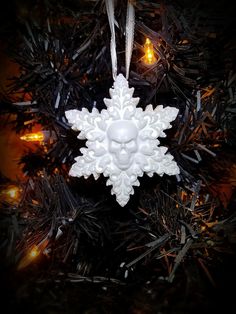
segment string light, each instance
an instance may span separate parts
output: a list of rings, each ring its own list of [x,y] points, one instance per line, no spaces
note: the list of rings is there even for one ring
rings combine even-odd
[[[143,58],[144,63],[148,65],[150,65],[154,64],[157,60],[154,54],[153,44],[152,43],[150,39],[148,38],[147,37],[144,45],[144,50],[145,54]]]
[[[29,133],[24,135],[20,137],[20,139],[29,142],[39,142],[42,144],[46,142],[53,143],[56,138],[56,133],[53,131],[44,130],[42,131],[35,132],[33,133]]]
[[[21,194],[21,189],[18,187],[14,185],[10,185],[6,188],[1,190],[0,195],[1,200],[2,200],[9,203],[14,203],[18,202]]]
[[[206,226],[204,225],[202,226],[201,227],[201,232],[202,232],[206,231]]]
[[[30,252],[29,253],[29,258],[33,259],[37,257],[40,253],[40,251],[37,246],[34,246]]]
[[[43,142],[45,138],[45,136],[43,132],[41,131],[34,133],[29,133],[24,135],[20,137],[20,139],[28,142]]]
[[[44,255],[48,257],[50,255],[47,255],[51,252],[51,248],[48,248],[48,245],[50,241],[50,231],[47,236],[39,243],[32,246],[22,258],[19,263],[17,269],[20,270],[26,267],[36,260],[37,257],[39,257],[39,255]],[[63,226],[62,225],[58,227],[57,232],[55,238],[55,240],[57,240],[63,235],[63,231],[62,230]],[[69,221],[73,221],[73,219],[69,217]]]
[[[32,263],[32,262],[36,260],[37,256],[38,258],[40,254],[44,254],[44,252],[49,242],[49,240],[47,236],[46,238],[41,241],[38,245],[33,245],[33,246],[20,261],[18,266],[18,270],[22,269],[26,267]]]
[[[19,264],[18,266],[18,270],[22,269],[26,267],[30,264],[40,255],[41,251],[37,245],[34,245],[28,253],[21,259]]]

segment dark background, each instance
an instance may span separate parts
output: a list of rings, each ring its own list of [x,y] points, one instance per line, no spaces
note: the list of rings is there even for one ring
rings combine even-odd
[[[196,286],[192,287],[191,296],[189,300],[180,301],[182,296],[186,292],[176,285],[175,288],[163,286],[163,292],[158,291],[154,291],[155,299],[145,294],[139,283],[130,290],[122,288],[105,297],[101,296],[102,287],[89,287],[84,284],[78,294],[78,289],[72,286],[59,292],[60,288],[48,286],[42,286],[43,294],[39,294],[44,302],[55,298],[55,303],[62,301],[64,305],[64,309],[60,311],[47,308],[47,313],[65,313],[66,311],[71,313],[132,313],[137,314],[146,313],[190,313],[189,309],[191,306],[191,313],[223,313],[234,313],[236,305],[235,296],[235,287],[236,273],[235,269],[236,261],[235,255],[231,255],[225,259],[223,268],[215,269],[215,273],[220,284],[216,289],[198,282]],[[0,43],[1,47],[0,56],[0,62],[1,66],[0,71],[1,83],[5,81],[6,77],[11,70],[5,54],[5,50],[7,41],[10,37],[17,41],[17,18],[25,18],[30,15],[30,11],[32,7],[36,2],[32,0],[24,1],[10,0],[1,3],[0,18]],[[216,17],[223,20],[225,27],[220,31],[225,35],[225,40],[229,40],[236,46],[236,5],[230,1],[183,1],[174,1],[184,8],[190,8],[194,5],[199,5],[199,10],[204,11],[207,17],[211,18]],[[27,299],[27,291],[20,291],[19,294],[23,299],[22,308],[15,311],[15,313],[45,313],[45,308],[34,309],[35,304],[40,304],[40,297],[35,292],[35,303],[33,306]],[[76,10],[91,5],[87,3],[95,1],[59,1],[63,4]],[[11,294],[12,290],[10,290],[7,296],[8,300],[8,309],[4,310],[3,313],[10,313]],[[162,312],[156,312],[161,309],[155,304],[159,302],[165,304],[166,300],[173,303],[164,305],[163,306]],[[54,295],[56,288],[61,298],[61,299]],[[233,199],[230,206],[235,209],[235,203]],[[90,304],[90,310],[84,305],[82,303]],[[107,306],[102,308],[101,303],[106,302]],[[203,296],[205,292],[205,298],[201,299],[199,295]],[[143,312],[137,309],[143,307]],[[200,299],[202,304],[197,304]],[[1,151],[1,156],[5,153]],[[198,290],[194,290],[198,285]],[[124,308],[129,308],[126,312]],[[115,306],[111,305],[112,301]]]

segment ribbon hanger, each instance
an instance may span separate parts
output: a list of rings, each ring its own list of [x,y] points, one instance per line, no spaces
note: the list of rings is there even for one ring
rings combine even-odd
[[[135,14],[134,7],[132,4],[131,0],[128,0],[127,7],[126,26],[125,30],[126,42],[125,46],[126,74],[126,78],[128,81],[130,65],[132,53],[133,48],[134,34]],[[106,8],[110,27],[111,33],[111,39],[110,48],[111,52],[112,70],[113,79],[115,80],[117,76],[117,56],[116,51],[115,28],[114,5],[114,0],[105,0]]]

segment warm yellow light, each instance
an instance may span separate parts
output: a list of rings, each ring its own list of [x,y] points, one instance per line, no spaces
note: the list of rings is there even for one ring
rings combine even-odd
[[[8,190],[7,190],[6,194],[10,197],[12,198],[16,198],[18,195],[19,191],[18,187],[12,187]]]
[[[19,138],[22,140],[24,140],[28,142],[42,142],[44,139],[44,133],[40,131],[39,132],[33,133],[29,133],[24,135]]]
[[[40,253],[40,252],[37,246],[34,246],[30,252],[29,253],[29,257],[33,259],[37,257]]]
[[[36,244],[28,250],[26,254],[23,256],[18,265],[18,270],[22,269],[26,267],[32,263],[42,254],[47,255],[46,250],[49,240],[49,239],[47,235],[41,242],[36,245]]]
[[[151,65],[154,64],[157,60],[154,54],[153,44],[152,43],[150,39],[148,38],[147,37],[144,45],[144,50],[145,54],[143,58],[144,63],[149,64],[147,65]]]
[[[18,266],[18,270],[22,269],[26,267],[33,262],[34,259],[38,257],[41,252],[41,251],[37,245],[34,245],[32,249],[21,259]]]
[[[206,230],[206,226],[201,226],[201,230],[202,232]]]
[[[18,201],[19,197],[20,197],[20,193],[21,191],[19,187],[12,185],[9,186],[1,191],[0,194],[0,199],[4,201],[12,203],[13,202]]]

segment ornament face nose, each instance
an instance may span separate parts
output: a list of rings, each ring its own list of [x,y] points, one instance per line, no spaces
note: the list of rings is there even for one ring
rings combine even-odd
[[[122,164],[128,164],[130,160],[130,156],[131,157],[129,153],[129,152],[126,151],[126,149],[121,149],[120,153],[118,153],[116,157],[117,157],[118,161]]]

